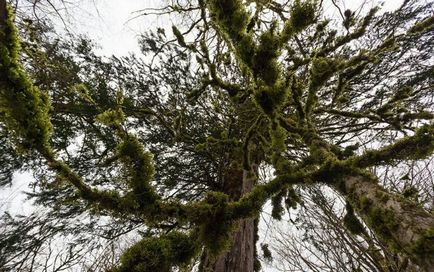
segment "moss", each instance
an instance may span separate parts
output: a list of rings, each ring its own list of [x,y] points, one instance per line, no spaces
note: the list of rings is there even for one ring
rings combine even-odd
[[[286,194],[286,188],[283,188],[282,190],[271,198],[272,209],[272,213],[271,214],[274,219],[281,220],[282,216],[284,213],[284,209],[282,205],[283,198]]]
[[[364,215],[365,221],[369,227],[373,229],[377,235],[378,235],[384,240],[388,241],[388,245],[393,249],[397,249],[400,247],[397,243],[393,238],[393,234],[399,226],[399,223],[394,211],[388,208],[384,208],[379,205],[374,205],[373,199],[372,201],[368,196],[363,196],[359,199],[358,203],[354,203],[356,207],[358,207]]]
[[[152,154],[144,151],[144,147],[135,136],[127,135],[117,147],[117,156],[121,159],[125,166],[125,170],[129,178],[127,181],[128,186],[133,189],[137,200],[142,207],[152,205],[160,198],[153,188],[152,189],[151,181],[155,171],[152,158]]]
[[[293,186],[289,186],[289,187],[287,190],[287,194],[285,200],[285,205],[287,209],[292,208],[292,209],[296,209],[297,207],[297,203],[300,203],[301,205],[302,201],[301,196],[296,192]]]
[[[361,210],[365,210],[369,209],[372,204],[372,200],[371,200],[366,196],[362,196],[360,199],[360,203],[359,205]]]
[[[187,47],[187,43],[186,45],[184,38],[182,34],[177,27],[173,25],[172,28],[173,33],[175,36],[177,40],[179,45],[182,47]]]
[[[274,152],[279,153],[286,151],[286,145],[285,141],[287,138],[287,131],[279,125],[275,123],[274,124],[270,129],[271,142],[271,146]]]
[[[316,1],[308,0],[296,0],[292,6],[290,10],[290,20],[286,23],[284,31],[287,35],[291,33],[297,33],[303,30],[307,27],[315,22],[316,12]]]
[[[364,228],[362,224],[359,219],[355,216],[354,210],[350,203],[348,201],[346,204],[346,213],[343,219],[343,222],[346,228],[352,233],[356,235],[360,235],[364,232]]]
[[[412,245],[407,247],[405,250],[412,258],[422,260],[427,260],[427,258],[431,258],[434,252],[434,227],[432,227],[425,230],[418,234],[418,238]]]
[[[211,15],[217,24],[229,37],[232,40],[237,51],[238,56],[247,66],[251,67],[252,63],[252,56],[254,56],[255,50],[255,44],[251,35],[247,33],[247,27],[249,20],[249,15],[245,9],[244,4],[239,0],[212,0],[207,2]]]
[[[77,93],[80,97],[82,99],[90,103],[95,103],[91,96],[90,97],[89,91],[86,85],[82,83],[78,84],[75,84],[71,89],[71,91]]]
[[[117,126],[121,125],[124,121],[125,119],[125,115],[121,109],[118,109],[114,110],[108,110],[102,113],[97,115],[95,118],[96,121],[102,124],[109,126]]]
[[[406,186],[402,192],[403,197],[409,199],[417,200],[419,194],[419,190],[415,187],[413,186]]]
[[[135,244],[125,251],[120,260],[121,265],[114,271],[125,272],[141,272],[172,271],[172,266],[179,266],[188,263],[197,253],[197,248],[193,238],[183,233],[174,231],[167,234],[162,235],[158,237],[153,237],[145,238]]]
[[[231,219],[231,215],[228,211],[228,202],[229,198],[226,194],[218,192],[213,192],[208,194],[205,200],[205,204],[210,204],[210,209],[207,217],[202,219],[199,230],[199,239],[206,247],[211,258],[216,258],[219,254],[230,246],[230,236],[234,227],[234,223]]]
[[[325,83],[337,70],[339,66],[339,62],[335,59],[323,57],[317,57],[312,60],[312,62],[310,72],[311,78],[311,82],[312,88],[317,88]]]
[[[416,131],[416,133],[412,136],[406,137],[394,143],[379,150],[372,150],[366,151],[363,155],[354,157],[348,159],[348,163],[353,165],[356,167],[361,167],[363,168],[375,165],[379,165],[385,163],[389,163],[396,160],[418,160],[423,159],[430,155],[434,152],[434,127],[429,125],[424,125]]]
[[[255,101],[263,111],[267,115],[272,118],[280,111],[282,107],[288,99],[289,93],[288,89],[279,84],[273,87],[263,86],[259,87],[255,94]]]
[[[267,86],[273,86],[279,78],[280,72],[280,67],[277,62],[277,58],[280,54],[280,46],[281,48],[280,40],[274,32],[276,28],[272,26],[269,30],[265,32],[260,36],[259,41],[260,42],[255,51],[254,59],[252,67],[255,74],[263,80]]]
[[[271,263],[273,260],[272,254],[269,248],[268,249],[268,244],[261,244],[261,249],[263,253],[263,258],[267,261]]]
[[[431,30],[434,28],[434,17],[431,16],[431,17],[425,19],[411,27],[408,31],[408,32],[412,34],[419,33]]]
[[[376,193],[376,197],[378,197],[379,198],[381,202],[385,203],[390,199],[390,195],[388,193],[381,191],[377,191]]]
[[[1,22],[4,27],[4,31],[0,35],[3,36],[0,45],[0,111],[3,111],[2,117],[8,128],[12,132],[16,142],[26,151],[34,149],[45,150],[48,146],[48,142],[52,128],[48,113],[50,109],[50,105],[48,97],[32,84],[31,80],[19,62],[19,57],[20,45],[18,35],[13,22],[13,17],[12,10],[8,5],[7,10],[7,18],[6,22]]]

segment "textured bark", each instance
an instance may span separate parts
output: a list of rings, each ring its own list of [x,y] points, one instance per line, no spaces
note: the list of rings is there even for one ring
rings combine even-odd
[[[254,218],[247,218],[238,221],[238,230],[232,233],[232,239],[230,249],[222,254],[214,261],[211,261],[206,255],[203,266],[203,270],[207,272],[254,272],[255,252],[255,227]],[[248,174],[246,170],[240,171],[229,171],[230,174],[226,180],[227,188],[225,185],[225,190],[232,199],[236,199],[252,190],[255,180],[248,178]],[[233,182],[238,179],[238,183]]]
[[[386,245],[396,252],[407,255],[415,263],[425,271],[434,271],[434,216],[419,206],[405,199],[401,196],[392,194],[383,189],[382,187],[368,178],[359,176],[345,178],[343,192],[353,204],[361,216],[368,225]]]
[[[218,272],[250,272],[254,271],[254,251],[255,247],[254,238],[254,219],[250,218],[240,220],[238,230],[233,234],[232,243],[231,247],[229,251],[224,253],[218,257],[217,261],[215,262],[211,271]]]

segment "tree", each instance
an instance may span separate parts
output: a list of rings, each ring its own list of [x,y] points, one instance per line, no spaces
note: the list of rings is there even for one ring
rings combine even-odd
[[[144,238],[127,249],[120,258],[120,264],[109,271],[170,271],[172,267],[186,267],[195,256],[201,256],[199,269],[206,271],[253,271],[255,262],[255,220],[265,202],[272,199],[273,215],[278,219],[282,212],[282,202],[291,207],[302,201],[303,195],[297,194],[295,187],[323,184],[336,190],[347,202],[346,227],[356,235],[367,234],[367,227],[389,251],[401,255],[428,272],[434,265],[434,215],[424,207],[380,185],[371,168],[428,158],[434,152],[434,135],[432,105],[432,76],[433,26],[432,5],[407,1],[395,12],[376,15],[378,8],[373,8],[363,15],[341,8],[333,1],[342,18],[339,22],[328,19],[324,13],[322,1],[294,1],[290,2],[225,0],[179,1],[162,9],[161,13],[181,13],[186,19],[185,28],[173,26],[173,39],[162,29],[145,34],[141,41],[143,52],[153,57],[151,61],[130,57],[105,61],[94,54],[88,40],[78,39],[71,44],[37,39],[23,44],[24,54],[19,53],[20,43],[10,8],[0,0],[1,51],[0,116],[8,147],[5,154],[13,157],[17,149],[39,172],[38,190],[31,196],[52,209],[52,218],[71,218],[90,213],[96,217],[120,218],[111,231],[145,226]],[[271,180],[259,183],[259,169],[263,166],[273,167],[276,176]],[[7,233],[4,248],[13,248],[17,237]],[[12,164],[5,167],[9,174],[20,165]],[[76,141],[80,150],[71,153],[71,144]],[[61,225],[60,232],[71,230],[70,225]],[[85,223],[77,227],[85,229],[92,224]]]

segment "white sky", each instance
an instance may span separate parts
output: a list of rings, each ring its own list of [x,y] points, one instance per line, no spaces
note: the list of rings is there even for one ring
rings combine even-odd
[[[102,47],[99,51],[102,55],[111,55],[122,56],[126,55],[130,52],[139,53],[139,48],[137,44],[137,36],[141,33],[147,30],[155,30],[157,26],[171,27],[172,23],[167,16],[163,17],[149,16],[141,16],[137,17],[137,11],[145,8],[156,7],[160,7],[169,0],[102,0],[84,1],[82,0],[76,7],[70,10],[71,17],[70,24],[70,29],[75,33],[86,34],[95,41]],[[335,0],[339,5],[356,11],[364,0]],[[386,11],[391,10],[399,6],[403,0],[385,0],[382,11]],[[378,1],[367,0],[364,7],[368,8],[372,7],[374,3]],[[326,11],[333,7],[329,1],[325,1]],[[63,28],[61,24],[58,24],[59,28]]]

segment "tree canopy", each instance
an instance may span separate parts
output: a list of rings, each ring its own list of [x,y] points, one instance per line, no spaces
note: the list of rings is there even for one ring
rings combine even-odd
[[[175,1],[161,9],[149,10],[157,15],[176,14],[184,23],[143,33],[139,41],[143,56],[103,58],[95,54],[93,42],[83,37],[57,38],[47,24],[27,18],[14,19],[13,7],[2,0],[0,9],[0,185],[10,183],[14,171],[30,168],[36,177],[33,191],[27,195],[45,210],[25,218],[15,218],[7,214],[1,219],[5,229],[0,235],[0,266],[38,269],[43,246],[50,239],[75,235],[63,260],[64,269],[100,246],[102,237],[111,240],[135,231],[142,239],[124,249],[116,266],[88,269],[114,271],[170,271],[174,268],[190,270],[196,262],[201,271],[225,271],[219,263],[224,254],[234,256],[236,244],[249,244],[255,258],[241,257],[251,263],[238,271],[251,271],[258,256],[254,248],[257,220],[265,203],[271,200],[273,217],[280,220],[286,209],[300,207],[310,195],[305,189],[326,186],[346,200],[346,213],[342,220],[349,237],[364,239],[375,237],[380,254],[396,253],[404,269],[430,270],[434,265],[434,239],[433,188],[420,181],[408,187],[406,181],[415,178],[407,173],[402,177],[392,178],[403,165],[430,159],[434,151],[433,75],[434,27],[433,4],[407,0],[394,12],[379,13],[379,5],[367,10],[344,10],[334,0],[329,3],[337,12],[338,18],[328,15],[325,1],[312,0],[272,1],[215,0]],[[260,169],[272,169],[274,175],[263,178]],[[379,177],[389,177],[394,183],[380,181]],[[380,263],[381,271],[393,271]]]

